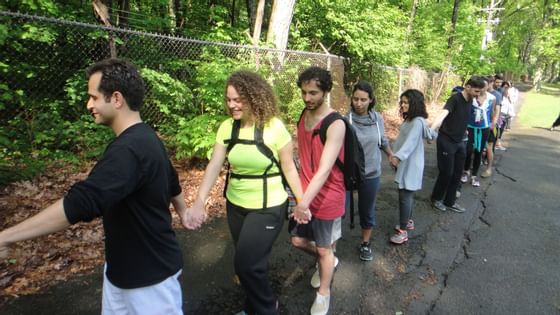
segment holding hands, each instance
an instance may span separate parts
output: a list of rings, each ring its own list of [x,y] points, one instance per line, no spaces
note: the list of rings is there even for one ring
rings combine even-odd
[[[396,170],[397,169],[400,162],[400,161],[396,156],[392,155],[389,159],[390,164],[392,168]]]
[[[201,200],[197,199],[194,203],[191,208],[187,208],[183,213],[181,217],[181,222],[184,227],[188,229],[193,230],[200,228],[205,221],[207,217],[204,206]]]
[[[303,207],[299,202],[294,209],[293,213],[292,214],[292,218],[299,224],[308,224],[312,217],[311,211],[307,208],[309,207]]]

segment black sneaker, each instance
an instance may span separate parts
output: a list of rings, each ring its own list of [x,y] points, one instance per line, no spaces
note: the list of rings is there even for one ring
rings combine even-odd
[[[359,258],[363,261],[369,261],[373,260],[373,253],[370,246],[370,243],[363,242],[360,246],[360,254]]]
[[[451,206],[447,206],[447,209],[451,211],[453,211],[457,213],[463,213],[467,210],[465,208],[460,205],[456,203],[455,203]]]

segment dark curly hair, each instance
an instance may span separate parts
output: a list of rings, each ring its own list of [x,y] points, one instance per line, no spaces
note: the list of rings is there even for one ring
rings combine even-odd
[[[297,83],[297,87],[301,88],[303,83],[311,81],[316,81],[318,87],[324,92],[330,92],[332,88],[333,83],[332,78],[330,72],[324,69],[319,67],[314,66],[309,68],[308,68],[301,73],[298,78]]]
[[[422,92],[418,90],[414,89],[408,89],[402,93],[400,97],[406,97],[408,101],[409,107],[408,112],[403,114],[403,119],[410,121],[416,117],[421,116],[419,117],[428,118],[428,114],[426,108],[424,96]]]
[[[86,76],[88,80],[94,73],[101,72],[102,76],[99,84],[98,89],[104,96],[106,101],[108,102],[112,94],[117,91],[121,93],[126,101],[130,110],[139,111],[143,104],[145,92],[145,86],[144,81],[135,66],[131,63],[122,59],[110,58],[98,62],[89,67],[86,72]]]
[[[226,94],[228,86],[232,86],[239,95],[243,104],[248,106],[257,127],[261,128],[274,117],[278,115],[277,104],[275,95],[269,83],[256,73],[246,70],[241,70],[233,73],[228,79],[225,86]],[[227,106],[227,99],[226,101],[226,108]]]

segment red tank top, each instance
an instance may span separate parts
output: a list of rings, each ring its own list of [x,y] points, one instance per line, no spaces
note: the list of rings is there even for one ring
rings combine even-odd
[[[326,181],[321,189],[311,203],[309,208],[313,216],[323,220],[333,220],[342,216],[345,210],[345,195],[344,177],[343,173],[338,166],[334,165]],[[320,122],[310,131],[305,130],[304,122],[306,111],[301,120],[297,130],[298,146],[298,153],[301,167],[300,178],[304,191],[306,190],[311,180],[315,174],[319,166],[321,155],[324,147],[318,134],[313,137],[313,131],[318,130],[322,122]],[[344,154],[344,147],[343,145],[339,154],[339,159],[343,162]]]

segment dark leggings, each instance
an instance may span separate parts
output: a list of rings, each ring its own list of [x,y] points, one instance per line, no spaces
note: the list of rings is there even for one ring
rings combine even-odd
[[[439,173],[431,195],[432,200],[443,200],[443,203],[447,206],[452,206],[456,200],[456,191],[459,185],[465,161],[466,153],[465,142],[454,142],[445,135],[440,133],[437,139],[437,162]]]
[[[268,259],[273,245],[283,227],[285,214],[287,210],[288,201],[279,206],[258,210],[249,210],[235,205],[227,201],[226,205],[228,222],[235,246],[234,268],[246,294],[244,311],[249,314],[277,314],[276,304],[277,300],[270,285],[268,274]]]
[[[559,114],[555,121],[553,122],[552,127],[554,128],[558,126],[560,126],[560,112]]]
[[[412,217],[412,212],[414,200],[414,191],[403,189],[399,189],[399,215],[400,221],[399,219],[401,229],[405,229],[409,221]]]
[[[468,141],[466,147],[466,157],[464,166],[464,170],[467,171],[471,168],[471,161],[472,163],[472,176],[477,176],[480,167],[482,155],[482,151],[486,146],[489,134],[489,128],[479,129],[475,131],[475,128],[468,127]],[[481,145],[477,148],[474,148],[475,136],[477,137],[477,145]]]

